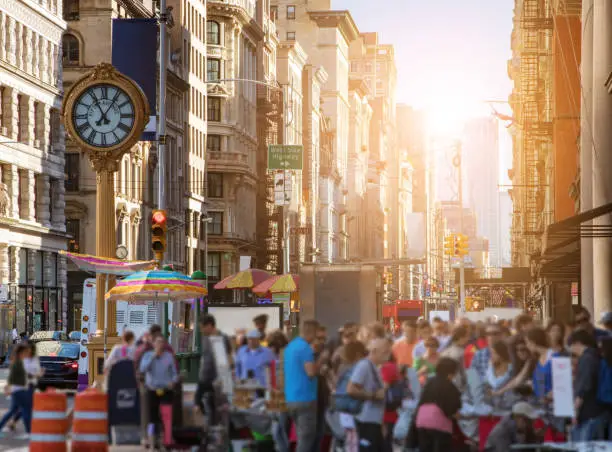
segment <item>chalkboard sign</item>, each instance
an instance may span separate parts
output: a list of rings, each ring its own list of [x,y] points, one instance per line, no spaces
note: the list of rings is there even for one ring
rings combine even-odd
[[[129,360],[122,360],[113,365],[110,371],[108,379],[108,415],[109,427],[115,426],[140,425],[140,398],[133,361]]]

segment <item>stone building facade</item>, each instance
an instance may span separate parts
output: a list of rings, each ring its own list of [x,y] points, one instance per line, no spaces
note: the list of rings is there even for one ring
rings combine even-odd
[[[185,15],[181,9],[174,8],[174,26],[169,27],[169,37],[166,107],[167,130],[166,147],[166,199],[169,221],[165,262],[179,271],[188,271],[189,240],[184,228],[191,224],[185,220],[184,213],[191,200],[189,187],[195,187],[194,191],[202,204],[204,140],[203,135],[192,143],[188,141],[186,129],[194,120],[192,112],[196,110],[194,97],[188,97],[187,80],[195,70],[192,66],[198,60],[186,58],[183,39],[173,39],[186,28],[195,24],[195,14]],[[126,246],[129,260],[153,258],[150,243],[150,214],[158,205],[158,179],[157,150],[155,142],[139,142],[120,160],[115,178],[116,244]],[[64,16],[68,25],[62,41],[63,84],[68,87],[100,62],[112,60],[112,18],[149,18],[154,14],[152,1],[134,2],[107,0],[105,8],[100,8],[99,2],[92,0],[64,0]],[[66,144],[66,207],[65,211],[67,231],[71,236],[68,249],[80,253],[95,254],[96,175],[91,166],[88,156],[68,140]],[[69,263],[68,270],[68,308],[67,329],[71,331],[80,329],[80,315],[84,280],[90,276]],[[190,165],[197,166],[199,161],[188,152],[201,156],[200,173],[196,173]],[[155,319],[159,316],[157,307],[150,307],[148,317]],[[202,119],[205,113],[200,106]],[[205,131],[205,125],[200,125],[200,129]]]
[[[19,332],[46,329],[62,329],[66,319],[66,259],[57,252],[66,248],[66,233],[64,213],[64,142],[59,118],[62,90],[60,55],[62,34],[66,26],[62,16],[62,4],[58,0],[29,2],[5,0],[0,3],[0,112],[0,314],[9,328],[15,324]]]

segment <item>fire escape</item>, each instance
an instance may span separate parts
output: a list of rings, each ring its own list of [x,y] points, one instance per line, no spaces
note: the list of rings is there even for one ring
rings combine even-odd
[[[282,243],[283,219],[280,208],[274,204],[274,183],[273,174],[267,170],[267,161],[268,145],[273,144],[283,143],[283,93],[280,87],[276,89],[262,85],[257,85],[257,112],[258,148],[257,169],[261,182],[258,187],[257,200],[257,266],[275,274],[282,271],[283,254]]]
[[[522,151],[520,158],[522,171],[519,188],[522,208],[520,230],[524,245],[523,252],[529,255],[537,254],[541,248],[541,240],[545,227],[550,221],[546,206],[547,183],[546,172],[546,157],[552,146],[552,114],[551,107],[552,95],[551,46],[553,22],[549,0],[522,0],[520,12],[520,37],[518,46],[520,86],[519,126],[522,130],[520,147]]]

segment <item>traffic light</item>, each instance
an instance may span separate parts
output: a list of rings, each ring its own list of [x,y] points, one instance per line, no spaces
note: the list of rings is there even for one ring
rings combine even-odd
[[[388,280],[387,284],[392,285],[393,283],[393,274],[392,272],[388,272],[387,275]]]
[[[462,234],[458,234],[457,239],[455,245],[456,251],[456,255],[460,256],[464,256],[469,254],[469,240],[467,236]]]
[[[157,259],[160,259],[166,249],[167,220],[167,215],[165,210],[153,210],[152,214],[151,235],[151,245],[152,249],[155,254]]]
[[[444,242],[444,254],[451,256],[455,256],[455,246],[456,238],[454,234],[450,234],[445,237]]]

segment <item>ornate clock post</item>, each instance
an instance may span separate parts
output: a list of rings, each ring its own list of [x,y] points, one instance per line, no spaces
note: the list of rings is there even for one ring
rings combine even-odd
[[[138,141],[149,117],[149,104],[143,92],[136,83],[116,70],[111,64],[101,63],[90,72],[74,83],[66,93],[62,109],[63,119],[67,132],[80,149],[88,154],[93,168],[96,172],[96,255],[103,257],[114,257],[116,245],[115,201],[114,173],[118,170],[120,160]],[[97,328],[96,335],[89,345],[89,370],[90,380],[99,378],[101,367],[98,362],[104,359],[104,348],[103,331],[105,320],[104,297],[106,288],[111,289],[114,284],[114,279],[108,279],[108,286],[104,275],[98,274],[96,278],[96,306]],[[111,338],[116,337],[116,306],[112,302],[108,307],[108,318],[114,320],[107,322],[107,336]]]

